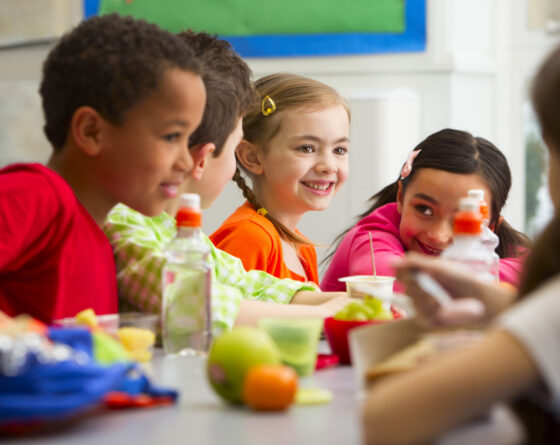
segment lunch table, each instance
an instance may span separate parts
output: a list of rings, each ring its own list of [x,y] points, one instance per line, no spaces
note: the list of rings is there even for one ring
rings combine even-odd
[[[271,413],[254,412],[247,408],[230,406],[222,402],[209,386],[205,373],[205,357],[186,358],[165,356],[162,350],[157,349],[148,370],[154,383],[179,390],[180,396],[177,405],[148,408],[95,412],[39,434],[14,440],[19,445],[29,443],[54,444],[105,445],[113,444],[128,445],[158,444],[225,445],[361,444],[360,407],[364,396],[357,391],[353,369],[349,366],[337,366],[316,371],[313,375],[300,380],[300,387],[323,388],[332,391],[334,397],[330,403],[306,406],[293,405],[287,411]],[[515,444],[521,442],[519,426],[508,412],[501,408],[493,410],[488,420],[469,424],[438,440],[437,445],[458,445],[470,443],[501,444]],[[328,350],[326,343],[321,341],[320,349]]]

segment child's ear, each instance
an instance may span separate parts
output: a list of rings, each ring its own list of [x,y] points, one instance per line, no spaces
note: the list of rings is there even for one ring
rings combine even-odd
[[[90,156],[95,156],[100,153],[102,146],[101,141],[102,139],[100,134],[103,126],[106,122],[97,111],[90,107],[86,106],[82,106],[77,109],[72,116],[70,132],[72,136],[75,145],[79,148],[86,154]]]
[[[211,143],[203,143],[193,146],[189,150],[193,160],[194,166],[190,174],[190,175],[194,180],[199,181],[202,177],[204,170],[205,170],[208,158],[214,152],[215,148],[215,144]]]
[[[402,213],[403,203],[402,183],[402,182],[400,179],[398,182],[398,188],[396,200],[397,204],[397,209],[399,213]]]
[[[252,143],[244,139],[239,143],[236,149],[236,156],[238,160],[247,171],[256,175],[259,175],[263,173],[260,150]]]

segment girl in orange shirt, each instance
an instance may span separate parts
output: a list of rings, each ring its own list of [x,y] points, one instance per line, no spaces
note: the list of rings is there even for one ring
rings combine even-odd
[[[348,173],[348,160],[350,113],[344,99],[332,88],[315,80],[292,74],[274,74],[259,79],[255,84],[259,101],[243,121],[244,139],[236,149],[238,168],[234,178],[247,201],[232,214],[210,237],[216,247],[240,258],[247,270],[260,269],[280,278],[287,278],[318,283],[317,260],[313,244],[297,230],[297,225],[304,213],[326,209],[334,195],[346,180]]]

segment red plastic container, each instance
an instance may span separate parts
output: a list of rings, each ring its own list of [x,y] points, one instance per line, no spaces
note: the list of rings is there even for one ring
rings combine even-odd
[[[370,320],[364,321],[342,320],[338,320],[332,317],[326,318],[324,321],[324,328],[326,336],[332,352],[338,355],[340,364],[351,364],[351,360],[349,348],[348,334],[350,330],[354,328],[371,324],[376,324],[390,322],[397,319],[403,318],[403,314],[396,309],[392,308],[394,319],[392,320]]]

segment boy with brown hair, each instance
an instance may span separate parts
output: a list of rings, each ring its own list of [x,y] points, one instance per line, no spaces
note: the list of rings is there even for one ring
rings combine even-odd
[[[201,125],[190,139],[194,168],[182,187],[182,192],[197,193],[201,196],[201,208],[209,208],[233,176],[236,167],[235,149],[242,138],[242,119],[255,99],[250,69],[227,42],[209,34],[184,31],[178,35],[192,48],[203,63],[205,84],[207,91],[207,105]],[[213,332],[215,336],[237,324],[253,324],[262,316],[305,316],[326,317],[333,314],[347,302],[345,294],[322,294],[313,284],[278,279],[262,271],[245,271],[240,260],[218,249],[203,235],[204,240],[210,249],[210,261],[213,266],[212,285],[212,306]],[[120,204],[110,212],[105,230],[113,246],[117,268],[121,308],[159,313],[161,309],[161,270],[165,261],[163,254],[165,246],[175,234],[175,222],[172,216],[176,213],[178,202],[168,204],[165,212],[155,218],[147,218]],[[311,303],[307,304],[290,304],[286,303]]]
[[[178,188],[192,168],[193,162],[187,147],[189,137],[200,123],[205,103],[205,89],[200,75],[201,68],[191,49],[178,37],[144,21],[115,15],[107,15],[86,20],[64,36],[49,54],[44,64],[40,90],[45,118],[45,133],[54,150],[47,166],[36,164],[16,164],[0,170],[0,310],[10,315],[26,313],[45,322],[74,315],[81,310],[92,307],[98,315],[117,312],[117,294],[114,262],[110,244],[100,228],[110,209],[120,201],[147,215],[157,215],[178,192]]]

